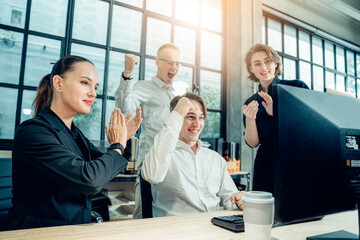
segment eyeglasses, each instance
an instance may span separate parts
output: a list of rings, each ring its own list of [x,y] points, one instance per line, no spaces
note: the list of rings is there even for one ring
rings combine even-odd
[[[164,61],[170,66],[172,66],[174,64],[178,67],[182,66],[183,63],[181,62],[176,62],[164,59],[159,58],[159,60]]]
[[[272,59],[267,59],[263,62],[261,61],[257,61],[251,64],[253,68],[254,68],[258,69],[263,67],[263,65],[264,63],[266,67],[268,67],[275,63]]]

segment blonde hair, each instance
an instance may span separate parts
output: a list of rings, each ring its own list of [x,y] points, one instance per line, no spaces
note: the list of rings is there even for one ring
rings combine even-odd
[[[247,72],[248,71],[250,75],[247,77],[251,79],[251,80],[255,82],[259,82],[259,80],[255,75],[255,74],[250,71],[251,63],[251,59],[254,54],[258,52],[264,51],[277,66],[275,72],[275,76],[280,76],[282,73],[282,66],[280,57],[276,51],[272,48],[269,46],[265,44],[256,44],[248,50],[245,60],[247,68]]]
[[[168,48],[176,50],[179,52],[180,52],[180,50],[177,46],[172,43],[165,43],[167,44],[163,44],[162,47],[161,45],[157,52],[157,57],[159,57],[161,51]]]

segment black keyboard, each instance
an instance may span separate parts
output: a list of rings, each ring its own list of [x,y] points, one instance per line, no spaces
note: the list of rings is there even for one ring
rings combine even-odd
[[[243,232],[244,230],[244,225],[243,214],[238,214],[240,215],[221,216],[217,217],[213,217],[211,220],[211,222],[215,225],[238,232]]]

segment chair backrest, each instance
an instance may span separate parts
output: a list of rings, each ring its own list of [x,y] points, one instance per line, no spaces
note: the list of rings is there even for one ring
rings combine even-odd
[[[12,192],[11,194],[12,188],[12,159],[10,158],[0,158],[0,226],[2,221],[7,215],[9,210],[12,206]]]
[[[151,190],[151,184],[142,178],[141,173],[140,175],[140,186],[141,196],[142,214],[143,218],[151,218],[153,217],[152,210],[152,199],[153,201]]]

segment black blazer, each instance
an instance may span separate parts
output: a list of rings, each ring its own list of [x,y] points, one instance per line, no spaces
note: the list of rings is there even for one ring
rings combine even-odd
[[[2,228],[5,230],[87,223],[91,223],[91,203],[89,195],[97,193],[127,165],[127,160],[113,149],[103,153],[98,149],[74,126],[74,128],[80,135],[84,150],[81,152],[74,139],[62,121],[50,109],[43,109],[37,118],[28,120],[22,123],[17,130],[15,135],[12,154],[13,168],[13,206]]]

